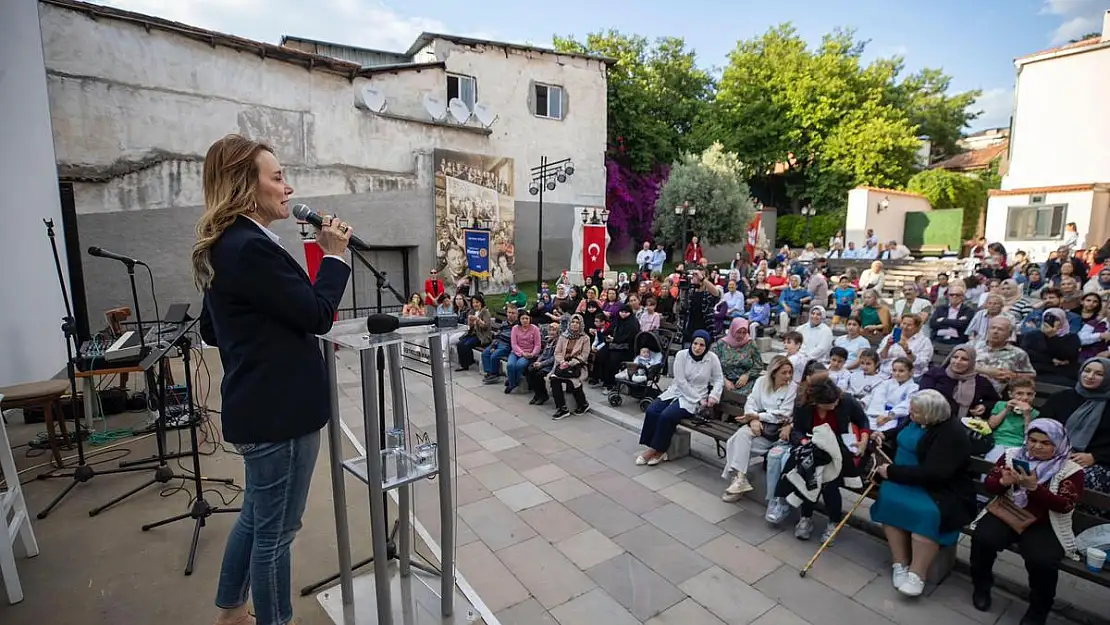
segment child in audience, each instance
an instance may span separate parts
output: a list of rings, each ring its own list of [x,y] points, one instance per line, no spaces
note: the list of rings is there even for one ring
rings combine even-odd
[[[851,371],[845,368],[848,357],[848,352],[844,347],[834,346],[830,351],[828,374],[829,378],[843,391],[847,391]]]
[[[857,295],[856,290],[852,287],[848,276],[844,275],[840,277],[838,286],[833,293],[835,304],[834,315],[832,321],[832,327],[836,328],[842,321],[846,323],[852,312],[852,307]]]
[[[909,414],[910,400],[919,387],[912,379],[913,363],[905,357],[898,357],[892,364],[892,377],[882,382],[874,388],[866,405],[866,410],[872,431],[878,432],[896,428]]]
[[[750,297],[750,309],[746,316],[755,329],[752,334],[759,334],[763,329],[769,325],[770,321],[771,305],[766,301],[767,297],[765,293],[757,290],[752,293]]]
[[[798,331],[788,331],[783,335],[783,339],[785,347],[785,354],[789,360],[794,370],[794,383],[798,385],[802,381],[806,363],[809,359],[805,354],[801,353],[801,347],[804,341],[804,337]]]
[[[1039,411],[1031,406],[1036,394],[1035,380],[1026,378],[1012,381],[1007,385],[1008,400],[998,401],[993,408],[988,419],[988,423],[993,431],[995,446],[984,458],[995,462],[1007,449],[1021,447],[1025,444],[1025,433],[1027,425],[1039,416]]]
[[[848,354],[845,368],[849,371],[854,371],[859,365],[858,361],[859,355],[862,351],[871,347],[870,343],[866,337],[862,336],[862,326],[858,317],[852,316],[847,319],[846,324],[846,334],[837,337],[834,341],[834,345],[844,348]]]
[[[879,371],[879,357],[876,350],[869,348],[860,352],[858,359],[859,367],[853,371],[849,379],[848,392],[866,406],[873,390],[889,377]]]
[[[655,352],[646,347],[643,347],[633,361],[628,363],[625,370],[616,373],[615,378],[619,380],[630,381],[634,383],[641,384],[646,383],[648,376],[648,369],[662,363],[662,354],[659,352]]]

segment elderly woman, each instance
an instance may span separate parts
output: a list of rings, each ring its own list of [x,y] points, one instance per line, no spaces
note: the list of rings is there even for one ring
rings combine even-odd
[[[941,366],[930,368],[921,379],[920,388],[936,390],[948,399],[952,414],[959,419],[967,417],[983,417],[1001,399],[996,389],[988,378],[976,373],[976,350],[970,344],[954,347]]]
[[[724,380],[720,362],[716,355],[709,351],[711,337],[706,330],[698,330],[693,333],[691,346],[677,353],[674,360],[674,379],[665,391],[646,410],[639,443],[649,448],[637,456],[635,464],[653,466],[667,460],[667,451],[679,422],[685,418],[689,418],[704,408],[711,408],[718,403],[723,390]]]
[[[732,480],[721,498],[727,502],[734,502],[753,489],[746,477],[753,452],[758,456],[766,455],[777,445],[785,446],[788,439],[783,429],[789,422],[793,412],[796,394],[796,386],[793,382],[793,367],[786,356],[778,355],[772,359],[766,373],[756,381],[746,399],[743,415],[735,418],[743,424],[727,441],[727,453],[725,467],[721,477]],[[767,496],[772,498],[779,471],[772,471],[769,465]]]
[[[590,337],[584,331],[584,323],[581,315],[575,314],[570,317],[567,329],[559,339],[554,352],[554,365],[548,378],[557,411],[552,416],[553,420],[562,420],[571,414],[567,407],[565,392],[569,390],[573,394],[576,404],[575,414],[583,414],[590,408],[584,394],[583,383],[587,376],[587,363],[590,353]]]
[[[908,596],[920,596],[924,589],[926,573],[941,547],[955,544],[964,525],[971,521],[975,513],[975,486],[968,472],[971,444],[966,429],[959,420],[952,419],[948,400],[937,390],[925,390],[914,396],[910,403],[910,420],[899,429],[885,434],[876,432],[873,437],[881,443],[888,442],[895,447],[893,462],[879,466],[875,473],[884,480],[877,499],[870,511],[872,520],[882,525],[893,557],[892,582],[898,591]]]
[[[883,263],[877,260],[871,263],[870,268],[863,271],[860,276],[859,281],[859,289],[864,290],[873,289],[881,294],[885,281],[886,275],[883,269]]]
[[[1086,361],[1080,369],[1079,380],[1073,388],[1051,395],[1041,408],[1041,416],[1054,419],[1065,424],[1073,450],[1070,458],[1084,468],[1085,488],[1110,494],[1110,414],[1105,410],[1110,399],[1110,358],[1096,357]]]
[[[713,344],[711,350],[720,361],[724,378],[724,389],[743,395],[749,394],[764,366],[760,350],[752,339],[748,319],[738,318],[732,321],[724,338]]]
[[[863,335],[871,339],[876,339],[890,332],[892,327],[891,314],[890,310],[881,299],[878,291],[874,289],[867,289],[862,291],[862,295],[856,306],[855,313],[859,318]]]
[[[1078,378],[1080,343],[1079,334],[1073,334],[1065,311],[1059,308],[1050,308],[1043,313],[1040,331],[1029,332],[1020,334],[1020,347],[1027,353],[1040,381],[1048,383],[1069,386],[1074,384]]]
[[[1022,625],[1042,625],[1046,622],[1054,601],[1059,572],[1059,562],[1064,557],[1076,557],[1076,545],[1072,525],[1072,514],[1083,491],[1084,473],[1081,466],[1069,458],[1072,451],[1068,435],[1060,422],[1043,418],[1034,420],[1027,425],[1024,446],[1006,451],[984,481],[986,490],[1000,499],[1004,499],[1031,514],[1036,520],[1022,530],[1017,530],[993,512],[990,505],[975,520],[971,543],[970,563],[973,586],[973,606],[980,611],[989,611],[992,603],[993,567],[998,553],[1015,542],[1027,568],[1030,593],[1029,606],[1021,621]]]
[[[779,331],[784,334],[789,328],[790,320],[801,315],[805,307],[812,300],[812,294],[802,286],[801,277],[792,274],[789,278],[789,287],[782,292],[779,299],[781,310],[779,314]]]

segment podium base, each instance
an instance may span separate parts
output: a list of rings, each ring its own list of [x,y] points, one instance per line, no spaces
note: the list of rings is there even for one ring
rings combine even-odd
[[[481,625],[485,621],[458,587],[455,587],[454,610],[452,617],[441,616],[441,601],[437,590],[440,584],[439,578],[413,569],[408,577],[401,577],[398,562],[390,561],[388,568],[390,581],[393,621],[393,625]],[[353,584],[354,602],[345,609],[338,584],[317,594],[317,600],[335,625],[379,625],[374,574],[370,573],[354,577]]]

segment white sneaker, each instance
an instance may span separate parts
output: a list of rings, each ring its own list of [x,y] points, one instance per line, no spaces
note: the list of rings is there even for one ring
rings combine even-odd
[[[905,583],[909,570],[907,565],[896,563],[892,567],[892,583],[894,588],[898,589]]]
[[[796,525],[794,533],[795,537],[800,540],[809,540],[813,530],[813,523],[812,518],[802,517]]]
[[[737,473],[723,495],[722,500],[730,503],[738,501],[744,494],[753,490],[752,486],[747,480],[745,475],[741,473]]]
[[[835,543],[835,540],[831,540],[837,525],[830,521],[827,525],[820,538],[822,544],[828,543],[830,547]]]
[[[922,595],[926,583],[915,573],[911,571],[906,573],[906,577],[904,582],[898,586],[897,590],[906,596],[915,597]]]

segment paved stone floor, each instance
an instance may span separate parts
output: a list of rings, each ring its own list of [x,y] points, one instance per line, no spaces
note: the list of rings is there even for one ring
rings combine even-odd
[[[794,539],[791,527],[772,528],[763,519],[763,505],[749,501],[731,505],[720,501],[720,469],[691,456],[653,468],[635,466],[638,434],[591,413],[552,422],[550,404],[540,408],[528,405],[529,394],[504,395],[502,385],[482,385],[476,372],[456,374],[453,397],[457,423],[458,562],[462,572],[500,622],[509,625],[593,625],[598,623],[668,625],[907,624],[944,622],[948,625],[1018,623],[1025,603],[999,592],[991,613],[977,613],[970,603],[970,582],[956,573],[920,600],[906,600],[891,587],[886,545],[861,531],[846,529],[804,580],[797,574],[819,544]],[[431,405],[430,388],[417,376],[409,375],[406,394],[416,427],[430,425],[418,415]],[[348,369],[343,384],[351,410],[358,399],[356,374]],[[429,519],[426,496],[416,494],[420,519]],[[591,400],[601,402],[600,393],[592,392]]]

